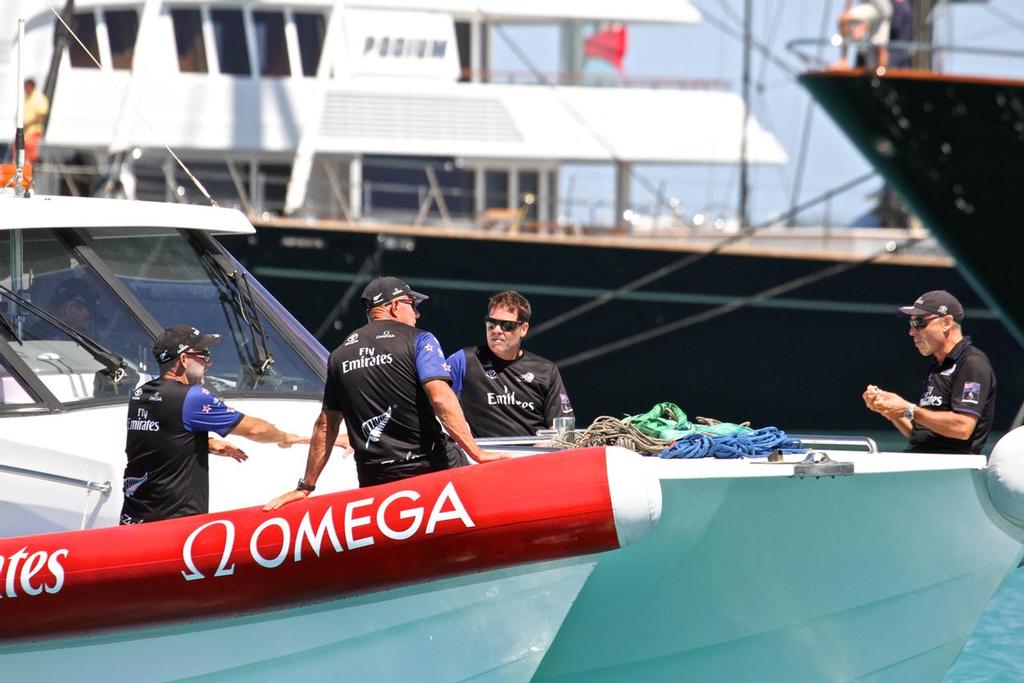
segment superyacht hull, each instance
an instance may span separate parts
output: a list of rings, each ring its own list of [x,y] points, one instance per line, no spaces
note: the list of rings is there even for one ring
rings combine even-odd
[[[365,319],[357,297],[373,274],[396,274],[431,296],[418,325],[437,334],[447,352],[483,342],[483,319],[488,296],[512,287],[529,297],[535,314],[526,347],[558,363],[581,424],[597,416],[639,413],[657,402],[672,400],[692,414],[777,426],[791,432],[841,431],[859,433],[890,430],[889,424],[864,408],[860,395],[867,384],[877,384],[906,395],[915,395],[929,363],[916,353],[894,308],[933,288],[954,291],[968,308],[967,331],[989,356],[1000,378],[996,431],[1006,430],[1024,399],[1024,378],[998,371],[1015,365],[1018,347],[1002,323],[977,296],[948,259],[914,255],[863,262],[876,246],[884,252],[884,230],[861,252],[850,248],[858,238],[840,231],[810,241],[814,248],[725,249],[722,253],[702,254],[709,244],[681,237],[668,239],[520,236],[426,228],[285,228],[264,226],[252,235],[219,239],[330,350]],[[693,263],[549,330],[541,329],[547,322],[650,273],[690,259]],[[764,290],[804,279],[805,284],[779,296],[753,301]],[[685,320],[739,303],[737,309],[690,325]],[[633,335],[661,330],[680,321],[685,324],[656,336],[632,339]]]
[[[969,280],[988,303],[1002,314],[1017,340],[1024,345],[1024,296],[1012,277],[1024,248],[1024,209],[1018,197],[1021,185],[1020,157],[1024,151],[1024,81],[943,74],[926,71],[891,70],[881,75],[861,71],[811,72],[800,77],[801,81],[875,168],[887,179],[955,258]]]

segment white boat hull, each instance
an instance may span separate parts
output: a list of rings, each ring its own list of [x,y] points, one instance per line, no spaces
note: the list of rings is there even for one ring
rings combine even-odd
[[[897,471],[915,455],[877,454],[840,458],[855,460],[858,473],[851,477],[791,479],[792,467],[739,462],[719,464],[720,469],[758,468],[755,475],[730,478],[695,478],[686,472],[716,463],[650,462],[662,475],[663,513],[659,526],[642,543],[602,557],[537,672],[537,681],[853,681],[938,681],[953,662],[987,602],[1020,558],[1024,531],[1006,521],[990,504],[980,456],[917,456],[958,468],[927,471]]]

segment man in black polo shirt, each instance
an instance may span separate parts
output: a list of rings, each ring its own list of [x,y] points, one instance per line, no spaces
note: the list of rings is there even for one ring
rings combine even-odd
[[[474,346],[459,350],[448,359],[453,371],[453,388],[460,397],[468,422],[474,434],[479,437],[516,436],[534,436],[538,430],[551,427],[556,417],[574,417],[574,411],[555,363],[522,349],[521,344],[529,329],[531,307],[526,298],[514,291],[505,291],[490,298],[485,323],[486,347]]]
[[[416,328],[419,304],[429,297],[412,290],[402,280],[392,277],[377,277],[365,288],[362,297],[370,323],[352,332],[330,356],[322,410],[314,428],[304,477],[298,481],[297,488],[269,502],[264,509],[271,510],[308,497],[328,460],[343,418],[353,450],[360,486],[370,486],[467,464],[461,452],[451,442],[452,438],[477,463],[501,459],[507,456],[482,450],[472,439],[457,398],[450,388],[451,373],[439,343],[434,334]]]
[[[910,334],[919,353],[936,358],[924,383],[917,404],[906,401],[896,394],[870,385],[862,396],[868,408],[886,417],[909,441],[907,452],[981,453],[990,431],[993,418],[996,393],[996,379],[986,355],[972,344],[970,338],[963,336],[960,324],[964,316],[963,308],[957,299],[943,289],[924,293],[912,305],[899,308],[900,312],[909,317]]]
[[[220,342],[220,335],[202,333],[192,326],[168,327],[157,340],[152,350],[160,367],[160,377],[138,387],[129,401],[126,446],[127,463],[124,472],[124,499],[120,524],[136,524],[209,512],[209,452],[242,461],[248,458],[244,451],[224,441],[210,437],[211,431],[223,437],[230,433],[261,443],[275,443],[284,448],[308,442],[308,438],[280,431],[269,422],[236,412],[203,385],[206,368],[212,364],[209,348]]]

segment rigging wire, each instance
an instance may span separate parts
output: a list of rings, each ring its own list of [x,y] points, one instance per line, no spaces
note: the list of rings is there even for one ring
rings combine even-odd
[[[772,49],[761,41],[754,39],[751,43],[761,55],[793,78],[797,77],[798,71],[783,59],[775,54]],[[711,26],[718,29],[730,37],[743,42],[742,32],[731,26],[723,20],[710,13],[696,2],[692,2]]]
[[[139,109],[129,98],[109,73],[103,69],[102,65],[53,5],[51,0],[46,0],[48,8],[64,28],[75,40],[89,58],[106,77],[113,88],[120,94],[122,101],[129,105],[143,124],[156,138],[201,193],[211,206],[219,206],[199,180],[172,149],[160,134],[156,131]]]
[[[861,260],[834,264],[809,274],[760,291],[752,295],[736,298],[729,302],[705,311],[596,347],[556,361],[558,368],[564,368],[590,361],[602,356],[655,338],[673,332],[693,326],[798,289],[807,285],[833,277],[874,261],[883,256],[899,252],[925,238],[921,237],[911,237],[891,248],[880,250]]]
[[[797,165],[795,170],[790,203],[791,211],[797,205],[802,187],[803,176],[807,160],[810,137],[813,123],[813,116],[816,109],[816,101],[809,97],[804,116],[804,123],[798,155]],[[819,34],[824,36],[831,13],[829,5],[824,3]],[[816,57],[820,60],[825,44],[818,44]]]
[[[705,252],[689,254],[644,275],[614,290],[606,292],[598,297],[535,326],[531,326],[530,335],[534,338],[542,333],[578,317],[672,273],[683,269],[697,262],[720,252],[731,244],[750,237],[758,230],[775,225],[790,218],[808,208],[833,197],[876,177],[876,172],[872,170],[769,220],[722,239]]]

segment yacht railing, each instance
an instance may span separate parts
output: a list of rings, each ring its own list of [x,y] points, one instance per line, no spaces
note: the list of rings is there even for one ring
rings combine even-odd
[[[835,36],[829,38],[802,38],[789,41],[786,45],[786,49],[801,61],[806,69],[822,69],[834,66],[835,62],[822,57],[821,47],[833,47],[839,49],[841,56],[848,47],[852,53],[861,53],[868,57],[869,66],[875,67],[875,55],[878,48],[884,46],[890,53],[890,61],[889,68],[913,68],[946,73],[944,57],[948,55],[963,55],[981,57],[1024,60],[1024,50],[967,46],[959,46],[918,41],[890,41],[884,45],[878,45],[866,40],[859,41],[845,40]],[[891,55],[894,51],[908,56],[903,63],[893,63]]]
[[[18,467],[10,465],[0,464],[0,473],[11,474],[83,489],[85,491],[80,528],[85,530],[90,511],[89,503],[93,493],[97,492],[103,496],[109,496],[114,489],[110,481],[99,482],[66,476],[43,471]]]
[[[112,482],[99,482],[87,480],[36,470],[28,469],[4,464],[0,464],[0,472],[52,482],[85,489],[89,491],[95,491],[108,496],[112,491]]]
[[[805,446],[826,446],[861,447],[868,453],[879,453],[878,448],[874,439],[864,436],[805,435],[795,435],[791,437],[797,439]],[[547,445],[553,433],[544,432],[535,436],[493,437],[476,439],[477,444],[485,448],[504,447],[534,447],[540,450],[555,450]]]

